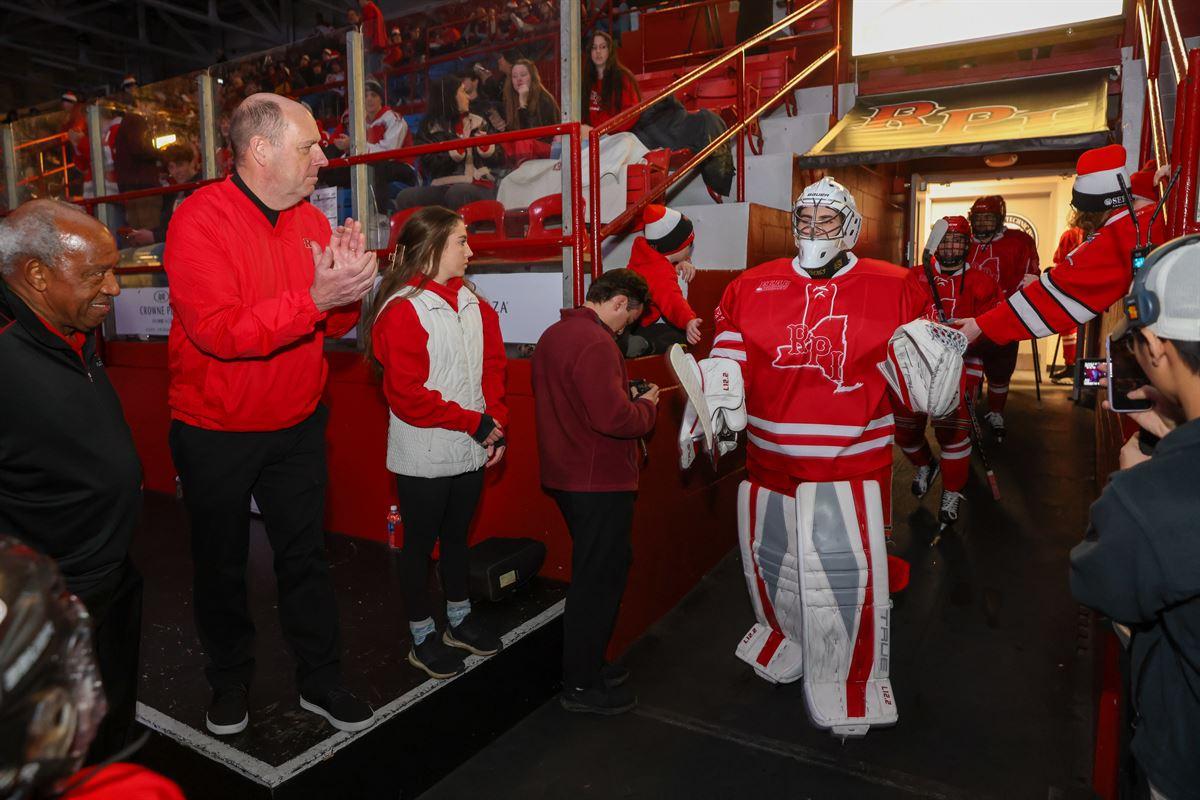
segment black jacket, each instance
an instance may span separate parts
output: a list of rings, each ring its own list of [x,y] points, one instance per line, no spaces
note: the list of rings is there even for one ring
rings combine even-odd
[[[1151,461],[1116,474],[1091,509],[1091,524],[1086,539],[1071,552],[1071,590],[1078,601],[1132,628],[1131,681],[1133,706],[1138,715],[1131,749],[1156,788],[1172,799],[1200,797],[1200,634],[1200,493],[1200,423],[1200,419],[1182,426],[1161,440]]]
[[[126,561],[133,531],[141,509],[142,468],[118,398],[95,351],[95,336],[89,336],[81,359],[67,342],[48,329],[21,299],[0,282],[0,423],[0,531],[15,535],[56,560],[71,591],[86,594]]]

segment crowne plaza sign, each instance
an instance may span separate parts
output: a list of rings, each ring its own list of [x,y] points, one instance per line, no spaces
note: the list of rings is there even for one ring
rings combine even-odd
[[[802,159],[802,166],[899,161],[931,156],[979,155],[995,152],[1086,147],[1106,140],[1107,77],[1103,71],[1079,73],[859,98],[853,109]]]

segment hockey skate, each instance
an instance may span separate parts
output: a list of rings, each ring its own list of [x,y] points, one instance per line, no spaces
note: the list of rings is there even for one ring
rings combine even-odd
[[[991,429],[997,443],[1002,443],[1005,437],[1006,433],[1005,421],[1001,413],[996,411],[989,411],[984,415],[984,419]]]
[[[911,485],[911,490],[913,495],[918,498],[923,498],[930,488],[940,472],[940,462],[936,459],[931,459],[930,463],[916,468]]]
[[[954,525],[958,522],[959,518],[960,505],[964,497],[963,493],[947,490],[943,490],[940,504],[939,521],[943,527],[949,527]]]

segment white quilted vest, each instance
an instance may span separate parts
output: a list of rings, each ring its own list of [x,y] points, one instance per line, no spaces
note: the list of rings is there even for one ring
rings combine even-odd
[[[478,298],[464,285],[458,292],[458,313],[442,298],[432,291],[422,291],[413,296],[401,297],[402,289],[387,300],[388,304],[394,301],[411,303],[428,335],[429,376],[424,385],[428,389],[438,391],[445,400],[455,402],[464,408],[482,413],[486,409],[482,387],[483,351],[483,330]],[[462,474],[484,467],[487,451],[468,434],[441,428],[415,427],[401,420],[389,411],[387,468],[394,473],[410,476],[432,478]]]

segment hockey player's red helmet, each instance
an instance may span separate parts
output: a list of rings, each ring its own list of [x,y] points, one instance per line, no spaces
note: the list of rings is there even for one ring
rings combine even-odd
[[[989,238],[1000,230],[1003,226],[1006,213],[1006,204],[1002,196],[996,195],[979,197],[972,205],[969,214],[972,229],[977,238]]]
[[[971,234],[971,225],[964,216],[955,215],[942,218],[947,222],[947,230],[936,250],[936,256],[940,266],[948,268],[954,268],[962,264],[965,260],[969,246]]]

